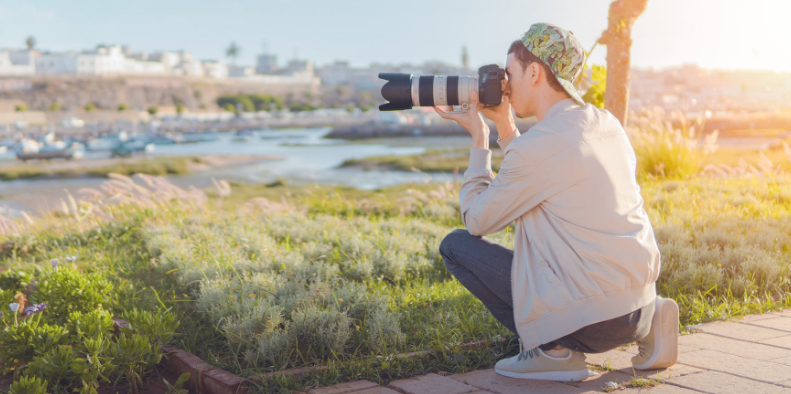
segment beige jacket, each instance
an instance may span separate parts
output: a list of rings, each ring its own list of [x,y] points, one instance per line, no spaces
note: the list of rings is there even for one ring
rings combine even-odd
[[[523,135],[516,134],[498,142],[505,152],[503,163],[496,178],[491,171],[491,150],[472,147],[469,166],[460,190],[462,220],[472,235],[482,236],[498,232],[515,221],[515,251],[512,269],[512,294],[516,327],[524,349],[531,349],[569,334],[587,325],[621,316],[639,309],[656,298],[655,284],[660,271],[660,255],[635,176],[636,160],[634,151],[619,121],[607,111],[588,105],[580,106],[569,98],[552,106],[544,119]]]

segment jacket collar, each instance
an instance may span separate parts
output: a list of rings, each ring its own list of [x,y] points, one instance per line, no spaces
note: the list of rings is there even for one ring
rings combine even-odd
[[[560,101],[554,104],[547,112],[544,119],[547,119],[555,115],[560,112],[567,110],[575,106],[579,106],[579,104],[571,98],[567,98]]]

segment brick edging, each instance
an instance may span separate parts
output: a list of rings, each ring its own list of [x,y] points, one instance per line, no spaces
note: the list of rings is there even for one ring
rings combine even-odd
[[[160,347],[166,357],[165,364],[166,369],[177,376],[186,373],[190,373],[190,377],[186,384],[192,390],[201,394],[239,394],[248,393],[251,388],[250,383],[261,384],[262,380],[256,377],[251,377],[247,379],[238,376],[221,368],[213,366],[197,356],[177,347],[164,345]],[[264,379],[274,376],[297,376],[326,369],[326,366],[314,366],[316,367],[295,368],[278,371],[269,372],[263,375]],[[482,340],[460,344],[461,347],[468,348],[483,346],[488,344],[505,342],[505,338],[490,340]],[[113,335],[118,336],[122,328],[131,328],[130,324],[121,318],[114,317]],[[435,353],[433,350],[422,350],[394,355],[399,358],[412,358],[423,355]]]

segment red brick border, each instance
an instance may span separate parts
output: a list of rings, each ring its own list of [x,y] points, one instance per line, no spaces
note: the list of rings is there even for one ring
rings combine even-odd
[[[165,365],[167,369],[177,377],[184,373],[190,373],[190,378],[185,384],[194,391],[201,394],[244,394],[250,391],[250,383],[261,384],[262,380],[256,377],[251,377],[247,379],[242,378],[220,368],[212,366],[200,358],[182,349],[172,346],[160,346],[166,358]],[[296,368],[270,372],[263,375],[264,379],[274,376],[297,376],[326,369],[326,366],[315,366],[317,367]],[[493,343],[505,342],[504,338],[493,340],[483,340],[460,344],[461,347],[468,348],[483,346]],[[132,328],[130,324],[117,316],[114,320],[113,334],[118,336],[121,328]],[[399,358],[411,358],[434,353],[434,350],[422,350],[394,355]]]

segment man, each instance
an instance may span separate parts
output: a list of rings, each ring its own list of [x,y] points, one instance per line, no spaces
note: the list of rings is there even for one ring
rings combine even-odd
[[[631,360],[637,369],[661,369],[676,363],[677,352],[678,307],[673,300],[656,297],[655,283],[660,271],[660,255],[635,176],[636,156],[620,122],[609,112],[584,103],[572,84],[583,64],[584,51],[571,32],[550,24],[534,24],[508,51],[503,103],[490,109],[479,106],[477,94],[470,96],[472,110],[461,114],[435,109],[440,116],[457,122],[472,134],[473,145],[460,193],[462,219],[468,230],[455,230],[442,241],[439,249],[449,271],[506,327],[519,336],[520,354],[497,362],[495,372],[509,377],[579,382],[589,376],[583,353],[599,353],[637,340],[640,353]],[[494,121],[505,156],[497,176],[492,175],[488,128],[480,113]],[[482,236],[502,230],[514,222],[515,246],[514,252]],[[510,109],[519,117],[536,116],[538,123],[522,136],[516,127]]]

